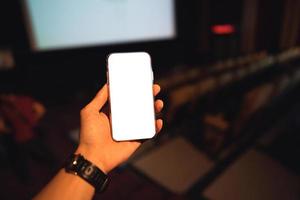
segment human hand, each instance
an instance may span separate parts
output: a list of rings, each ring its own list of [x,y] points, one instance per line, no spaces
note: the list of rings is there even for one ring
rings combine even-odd
[[[108,99],[108,86],[105,84],[102,88],[97,94],[92,101],[81,110],[81,119],[80,140],[79,145],[75,153],[78,154],[82,154],[85,158],[89,160],[96,165],[102,170],[107,173],[120,164],[128,159],[142,143],[138,141],[123,141],[119,142],[112,139],[109,116],[103,112],[101,110]],[[155,109],[157,113],[161,111],[163,107],[163,100],[155,100]],[[156,122],[156,129],[157,133],[160,131],[163,125],[163,121],[159,118]],[[153,91],[155,96],[160,92],[160,86],[154,83],[153,87]]]

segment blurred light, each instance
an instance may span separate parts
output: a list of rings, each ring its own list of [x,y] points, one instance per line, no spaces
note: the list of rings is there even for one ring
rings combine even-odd
[[[235,31],[235,27],[233,25],[229,24],[223,24],[221,25],[213,25],[211,28],[211,29],[213,33],[213,34],[218,35],[226,35],[233,34]]]

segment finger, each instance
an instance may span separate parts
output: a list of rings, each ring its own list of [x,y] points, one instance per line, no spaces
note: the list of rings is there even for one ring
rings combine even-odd
[[[153,86],[153,90],[154,96],[155,96],[159,93],[161,89],[159,85],[158,84],[154,84]]]
[[[157,121],[156,119],[156,133],[159,133],[161,130],[163,126],[163,120],[162,119],[158,119]]]
[[[87,106],[88,107],[95,110],[99,111],[107,101],[108,97],[108,87],[106,83],[98,92],[94,98]]]
[[[161,112],[162,109],[164,105],[163,101],[160,99],[159,99],[155,101],[155,112],[157,113]]]

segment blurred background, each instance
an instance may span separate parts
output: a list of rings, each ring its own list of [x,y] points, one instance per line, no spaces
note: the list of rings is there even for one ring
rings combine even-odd
[[[79,111],[106,81],[106,57],[111,52],[145,51],[150,52],[156,82],[162,86],[160,97],[164,100],[165,106],[161,116],[164,120],[164,128],[156,138],[147,142],[125,163],[110,173],[110,185],[105,193],[96,195],[95,199],[262,199],[300,199],[300,155],[300,22],[300,0],[228,0],[224,1],[210,0],[192,0],[188,1],[172,0],[90,0],[86,1],[70,0],[41,1],[37,0],[2,0],[0,8],[0,187],[0,199],[28,199],[35,195],[55,174],[63,165],[66,159],[75,149],[78,141]]]

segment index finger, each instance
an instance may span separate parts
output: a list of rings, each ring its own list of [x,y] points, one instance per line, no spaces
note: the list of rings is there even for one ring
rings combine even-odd
[[[90,108],[91,108],[91,109],[99,111],[107,101],[108,99],[108,87],[106,83],[98,92],[91,102],[86,106]]]

